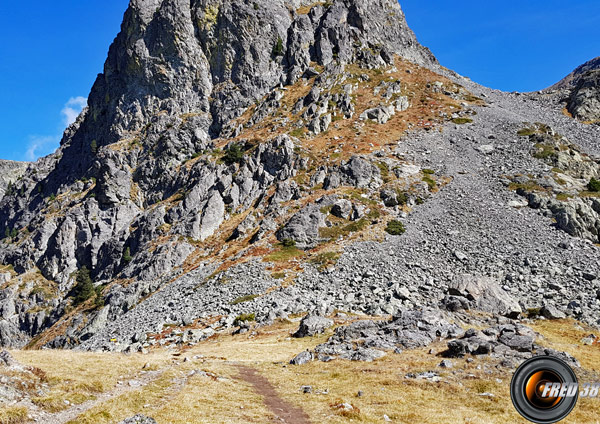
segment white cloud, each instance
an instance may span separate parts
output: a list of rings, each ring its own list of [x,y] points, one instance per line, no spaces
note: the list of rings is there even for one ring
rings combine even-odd
[[[55,136],[30,136],[27,150],[25,154],[25,160],[30,161],[35,161],[40,157],[51,153],[57,148],[61,137]]]
[[[87,99],[81,96],[70,98],[61,112],[63,116],[65,126],[68,126],[75,122],[75,121],[81,112],[87,105]]]
[[[35,135],[29,136],[29,140],[26,151],[23,158],[28,161],[34,161],[41,157],[49,154],[53,152],[58,148],[63,129],[75,122],[75,121],[81,112],[87,105],[87,98],[79,96],[70,98],[61,111],[63,119],[60,131],[61,133],[53,136],[43,136]]]

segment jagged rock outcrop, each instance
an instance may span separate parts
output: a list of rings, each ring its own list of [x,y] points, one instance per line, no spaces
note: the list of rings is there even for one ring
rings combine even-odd
[[[569,113],[576,119],[587,122],[593,122],[600,121],[600,57],[597,57],[577,67],[571,74],[544,91],[548,93],[558,93],[563,96],[562,101],[566,102],[566,106]]]
[[[14,189],[14,185],[17,181],[25,172],[29,164],[25,162],[21,162],[0,160],[0,201],[8,191],[10,195]]]
[[[515,176],[512,180],[512,186],[516,189],[517,193],[525,197],[529,206],[543,211],[554,218],[557,227],[573,236],[589,240],[595,243],[600,242],[600,202],[597,196],[596,188],[590,189],[590,183],[600,178],[600,158],[591,156],[583,152],[581,148],[571,143],[568,139],[557,134],[550,128],[541,127],[528,137],[533,145],[531,152],[534,157],[548,164],[552,172],[535,178],[528,176]]]
[[[394,66],[397,55],[424,66],[436,66],[436,59],[420,45],[407,25],[399,4],[393,0],[338,0],[325,4],[299,0],[276,0],[264,2],[238,2],[227,0],[130,0],[120,32],[110,48],[107,59],[90,92],[88,106],[64,134],[57,152],[34,163],[0,204],[0,232],[10,234],[0,249],[0,264],[12,265],[17,274],[40,271],[42,278],[58,283],[53,311],[39,328],[20,323],[23,334],[31,334],[55,323],[64,310],[79,268],[88,267],[102,297],[110,298],[110,292],[102,293],[103,286],[118,278],[142,280],[145,296],[172,272],[184,266],[186,259],[214,237],[226,221],[255,208],[231,235],[231,240],[251,235],[256,242],[277,229],[288,210],[277,206],[301,195],[292,178],[307,168],[309,159],[298,154],[299,142],[287,135],[223,142],[240,134],[239,118],[256,105],[246,126],[258,125],[282,107],[285,87],[302,79],[317,77],[313,95],[303,101],[313,134],[328,130],[339,112],[346,118],[354,116],[353,84],[340,93],[317,92],[321,87],[331,89],[348,64],[368,69]],[[360,188],[372,185],[378,171],[368,160],[356,158],[332,173],[328,185],[350,184]],[[315,231],[301,228],[292,236],[312,244],[324,222],[319,222]],[[402,88],[398,82],[394,87],[381,87],[385,95],[398,96]],[[97,325],[75,331],[90,334],[96,331]],[[15,332],[3,324],[5,339]],[[274,197],[269,190],[278,187]]]
[[[600,56],[599,56],[579,66],[574,70],[570,74],[560,81],[547,89],[547,90],[551,90],[572,89],[577,85],[581,77],[587,73],[595,70],[600,69]]]
[[[586,73],[580,78],[577,84],[574,88],[569,99],[567,109],[576,118],[583,121],[600,121],[600,68]]]
[[[83,264],[93,267],[99,279],[109,279],[123,267],[119,260],[127,246],[133,253],[156,235],[157,227],[168,225],[181,213],[181,208],[161,219],[151,207],[178,192],[189,191],[185,204],[185,211],[198,216],[183,228],[183,235],[203,240],[210,236],[222,221],[226,207],[250,202],[258,192],[251,180],[252,168],[242,168],[238,180],[228,187],[222,176],[224,168],[203,163],[207,168],[196,166],[186,176],[177,172],[192,155],[212,149],[211,138],[221,133],[225,126],[273,88],[296,80],[306,72],[313,61],[323,66],[359,61],[373,67],[392,62],[394,53],[429,66],[436,61],[417,41],[407,25],[399,5],[393,0],[365,1],[337,1],[328,7],[296,1],[274,1],[251,4],[227,1],[132,1],[125,15],[122,30],[110,49],[103,73],[98,76],[89,97],[89,106],[65,133],[58,153],[40,162],[36,173],[27,174],[18,189],[22,196],[17,203],[8,199],[0,208],[0,228],[28,228],[32,234],[16,249],[8,248],[0,259],[24,271],[36,263],[46,277],[66,283],[70,274]],[[39,213],[53,207],[68,211],[50,219],[41,218]],[[216,192],[207,182],[211,180],[222,188]],[[56,199],[68,196],[68,200],[52,206]],[[220,196],[224,193],[232,199],[228,204]],[[282,51],[275,51],[280,40]],[[150,216],[155,225],[147,226]],[[195,181],[201,181],[201,187],[195,187]]]
[[[385,355],[385,350],[393,350],[400,353],[402,349],[411,349],[426,346],[436,340],[455,337],[465,334],[459,327],[449,322],[444,314],[439,311],[431,309],[412,311],[402,310],[397,313],[391,321],[358,321],[347,326],[337,328],[333,336],[325,343],[315,347],[315,356],[322,361],[329,361],[337,357],[344,359],[364,361],[371,361]]]

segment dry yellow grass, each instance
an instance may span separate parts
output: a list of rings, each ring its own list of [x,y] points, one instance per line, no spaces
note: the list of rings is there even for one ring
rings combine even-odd
[[[477,357],[470,363],[463,359],[454,359],[454,369],[442,369],[438,367],[441,357],[427,353],[431,348],[436,352],[444,351],[445,343],[439,342],[427,348],[389,355],[373,363],[354,362],[337,360],[327,363],[315,362],[300,366],[290,366],[287,361],[301,351],[312,348],[329,337],[333,330],[315,338],[295,339],[289,336],[297,328],[298,322],[280,321],[272,325],[241,335],[222,334],[195,346],[176,350],[161,349],[146,355],[136,354],[130,355],[57,351],[17,351],[12,354],[24,364],[38,367],[47,373],[46,380],[50,387],[48,403],[38,403],[51,412],[65,399],[78,403],[98,396],[95,405],[70,422],[87,424],[114,423],[139,413],[154,417],[158,423],[268,423],[275,418],[253,386],[240,378],[237,364],[255,369],[270,381],[280,398],[303,409],[314,423],[382,423],[386,414],[394,423],[526,423],[515,411],[510,400],[509,385],[513,370],[496,366],[498,362],[488,357]],[[600,348],[596,346],[583,346],[579,340],[591,332],[572,321],[537,321],[532,327],[544,336],[543,343],[576,356],[585,368],[580,374],[581,380],[597,378],[596,370],[600,369]],[[598,400],[582,399],[565,423],[597,423],[600,405]],[[144,363],[147,369],[158,371],[143,386],[114,391],[118,381],[126,382],[139,378]],[[22,408],[0,409],[0,423],[15,423],[28,412]],[[442,381],[438,383],[407,378],[406,374],[433,370],[440,374]],[[334,406],[341,402],[348,402],[358,408],[352,413],[345,413]],[[299,390],[302,385],[312,385],[314,392],[306,395]],[[208,375],[190,374],[193,369],[213,374]],[[493,397],[479,395],[484,392],[491,393]]]
[[[0,424],[18,424],[27,422],[28,418],[28,410],[24,407],[9,407],[4,409],[0,408]]]
[[[131,379],[138,375],[146,364],[146,370],[164,368],[169,362],[168,352],[158,352],[147,356],[77,352],[56,350],[58,351],[41,350],[43,351],[17,351],[11,352],[16,359],[25,365],[39,368],[44,371],[49,390],[46,394],[32,398],[33,403],[39,407],[49,412],[57,412],[70,408],[65,400],[71,404],[76,405],[95,399],[98,395],[114,388],[119,380]]]

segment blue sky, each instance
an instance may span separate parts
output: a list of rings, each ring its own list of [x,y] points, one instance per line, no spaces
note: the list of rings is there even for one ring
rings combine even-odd
[[[3,1],[0,7],[0,150],[0,159],[32,160],[52,152],[58,145],[62,131],[80,110],[97,75],[101,71],[110,44],[118,32],[128,0],[63,0],[56,2],[34,0],[27,2]],[[482,84],[509,91],[531,91],[544,88],[559,80],[580,64],[600,54],[600,10],[597,0],[558,1],[554,0],[501,1],[489,2],[466,0],[460,2],[412,0],[401,0],[402,5],[409,23],[422,43],[431,48],[442,64]]]

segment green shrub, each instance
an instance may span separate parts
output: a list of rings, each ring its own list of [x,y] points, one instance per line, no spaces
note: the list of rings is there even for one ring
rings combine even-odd
[[[455,118],[451,121],[455,124],[460,125],[470,123],[474,122],[473,121],[473,120],[469,118]]]
[[[5,232],[4,234],[6,239],[8,239],[11,241],[18,237],[18,233],[17,229],[13,228],[11,229],[8,227],[5,228]]]
[[[123,261],[126,263],[124,264],[129,264],[132,260],[133,259],[131,255],[130,247],[126,247],[126,248],[123,254]]]
[[[328,267],[336,264],[342,254],[338,252],[325,252],[320,254],[310,259],[310,263],[314,264],[321,271],[325,270]]]
[[[284,239],[281,243],[282,246],[287,248],[291,247],[295,247],[296,245],[296,241],[292,239]]]
[[[246,314],[241,314],[237,316],[234,322],[234,326],[236,326],[243,322],[246,322],[255,321],[256,317],[255,313],[248,313]]]
[[[401,222],[397,220],[393,220],[388,223],[388,224],[385,230],[388,234],[393,235],[401,235],[405,233],[405,228],[402,222]]]
[[[533,129],[529,128],[523,128],[517,132],[517,135],[525,137],[527,137],[535,134],[537,132]]]
[[[423,177],[422,181],[424,181],[429,187],[430,191],[434,190],[437,186],[437,184],[435,180],[428,175],[427,175]]]
[[[231,165],[235,163],[239,163],[243,160],[244,152],[238,143],[234,143],[226,150],[224,155],[222,159],[227,165]]]
[[[283,56],[283,41],[281,37],[278,37],[278,39],[276,43],[273,48],[273,50],[272,52],[274,56]]]
[[[533,154],[533,156],[537,159],[541,159],[541,160],[550,158],[556,154],[553,146],[546,144],[540,143],[535,146],[536,150]]]
[[[92,154],[96,154],[98,149],[97,142],[96,140],[92,140],[90,144],[90,149]]]
[[[91,280],[90,272],[87,267],[83,266],[77,273],[76,280],[77,284],[75,286],[72,291],[73,301],[73,305],[76,306],[86,301],[92,297],[96,294],[92,279]]]
[[[423,169],[422,171],[424,174],[431,175],[435,174],[435,171],[430,169]]]
[[[325,227],[319,228],[319,234],[322,238],[327,239],[331,241],[335,241],[340,237],[345,237],[352,233],[358,232],[364,230],[370,223],[364,218],[357,221],[351,222],[345,225],[340,225],[329,227]]]
[[[282,248],[264,257],[264,260],[268,262],[285,262],[305,255],[305,252],[299,249],[295,246],[282,246]]]
[[[587,187],[589,191],[594,192],[600,192],[600,181],[594,178],[592,178],[588,184]]]
[[[6,189],[5,194],[6,196],[10,196],[15,193],[14,188],[14,187],[12,182],[9,182],[9,183]]]
[[[231,305],[236,305],[242,303],[250,302],[254,300],[254,299],[258,297],[258,295],[246,295],[238,298],[231,302]]]
[[[408,193],[397,190],[399,191],[396,192],[398,204],[402,205],[406,205],[408,202],[409,198],[408,197]]]
[[[299,138],[303,137],[305,133],[305,129],[303,128],[296,128],[288,133],[292,137]]]

